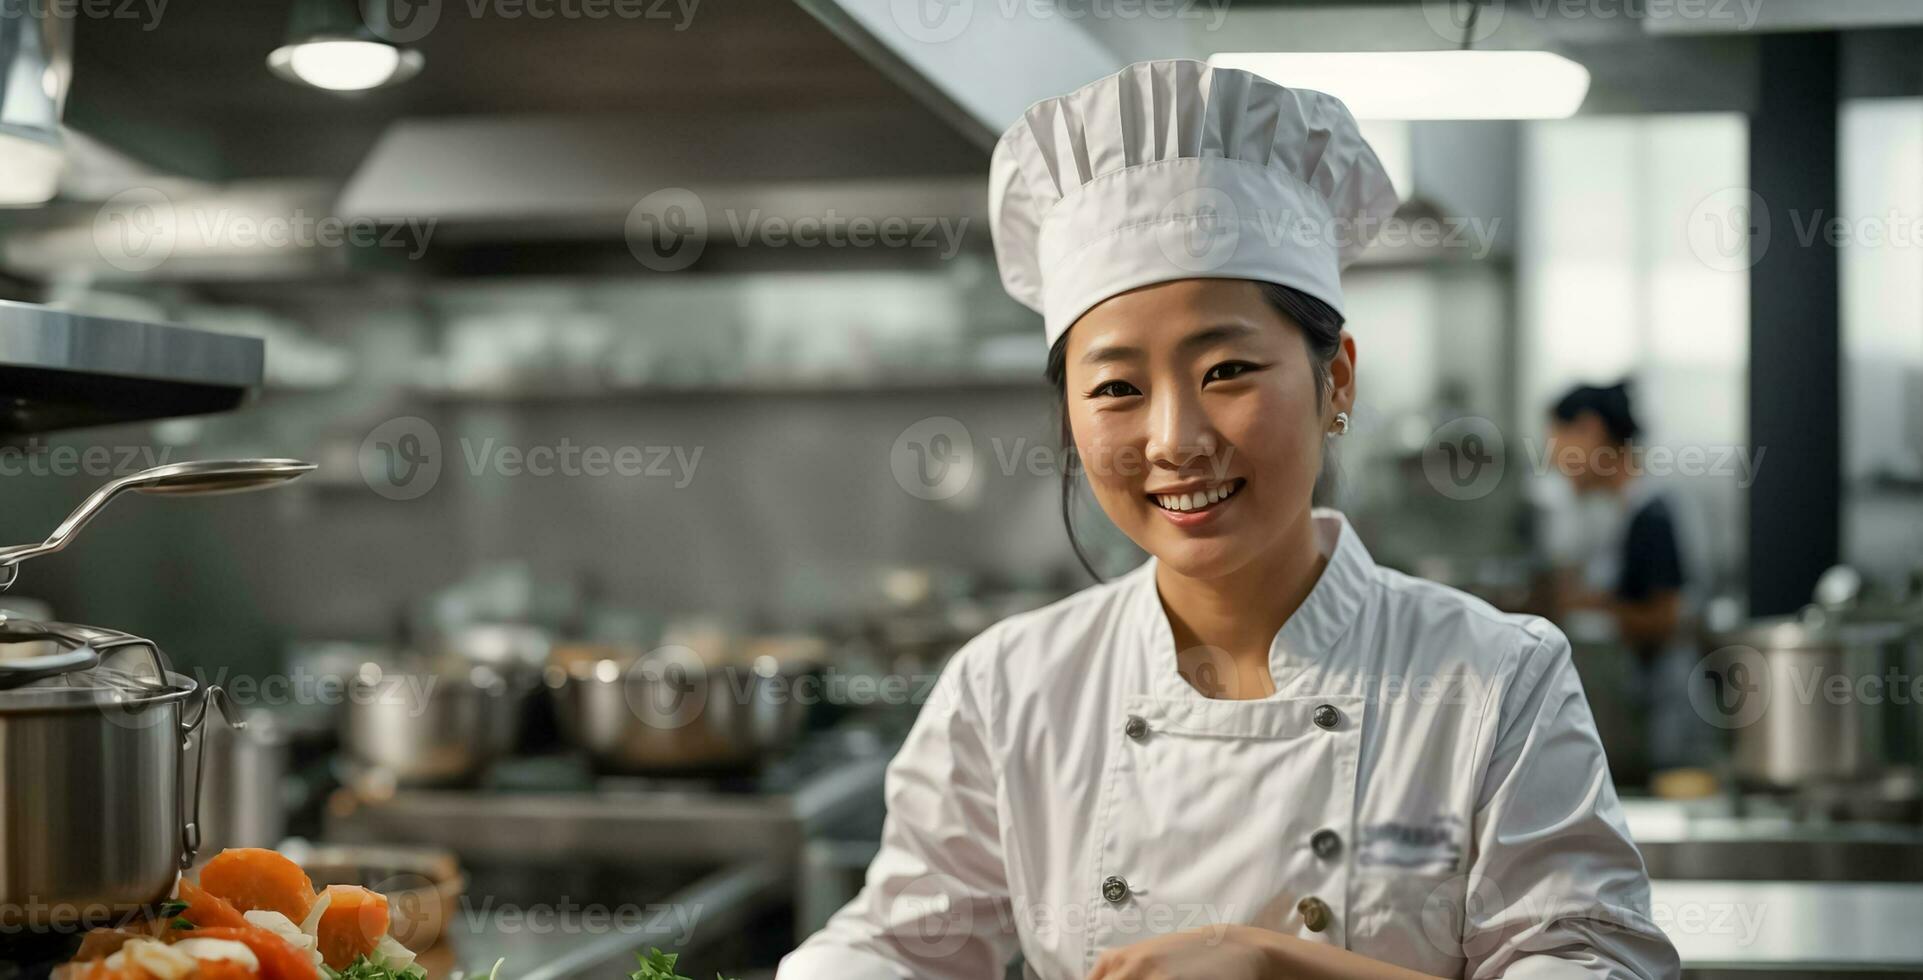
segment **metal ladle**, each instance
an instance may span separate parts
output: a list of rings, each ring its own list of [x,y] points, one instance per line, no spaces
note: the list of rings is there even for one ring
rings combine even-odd
[[[41,543],[0,548],[0,591],[14,583],[20,562],[64,549],[75,534],[114,498],[126,491],[160,495],[227,494],[271,487],[297,478],[317,468],[314,464],[292,459],[246,459],[178,462],[155,467],[115,479],[94,491]]]

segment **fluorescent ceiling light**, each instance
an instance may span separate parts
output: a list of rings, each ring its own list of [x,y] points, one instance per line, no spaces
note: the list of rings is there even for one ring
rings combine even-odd
[[[1584,66],[1553,53],[1538,51],[1441,50],[1386,52],[1238,52],[1213,54],[1209,62],[1215,66],[1248,70],[1287,87],[1322,91],[1340,98],[1358,119],[1403,120],[1552,119],[1573,116],[1587,93],[1590,77]]]
[[[335,91],[362,91],[401,81],[417,72],[423,60],[418,52],[379,41],[342,38],[328,38],[290,43],[274,50],[268,58],[270,68],[284,77],[319,88]]]

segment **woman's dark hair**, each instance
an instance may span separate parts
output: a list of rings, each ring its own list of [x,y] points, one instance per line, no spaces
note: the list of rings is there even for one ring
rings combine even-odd
[[[1608,386],[1580,385],[1572,389],[1559,400],[1552,409],[1552,414],[1559,422],[1570,423],[1586,413],[1593,413],[1601,420],[1613,444],[1626,445],[1641,432],[1634,415],[1628,380]]]
[[[1342,315],[1326,302],[1294,288],[1274,283],[1257,282],[1264,300],[1283,317],[1301,328],[1314,374],[1315,388],[1319,403],[1331,384],[1328,367],[1340,348],[1340,337],[1344,322]],[[1102,580],[1076,536],[1073,519],[1073,501],[1076,476],[1080,469],[1067,412],[1066,351],[1067,331],[1050,348],[1044,374],[1056,391],[1059,419],[1059,437],[1066,464],[1062,468],[1060,505],[1062,517],[1072,549],[1081,565],[1098,582]]]

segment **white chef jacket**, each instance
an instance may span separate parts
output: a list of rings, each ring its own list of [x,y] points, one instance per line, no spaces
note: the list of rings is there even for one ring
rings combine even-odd
[[[1177,649],[1154,583],[1154,560],[1124,577],[994,625],[953,657],[887,774],[884,839],[859,895],[781,964],[777,980],[991,980],[1019,947],[1033,977],[1082,980],[1102,951],[1161,934],[1214,925],[1250,924],[1445,977],[1677,977],[1678,954],[1650,920],[1647,872],[1629,836],[1565,637],[1544,619],[1504,614],[1461,592],[1379,567],[1340,513],[1317,509],[1314,519],[1328,562],[1311,593],[1275,638],[1269,657],[1276,693],[1256,701],[1207,700],[1177,673]]]

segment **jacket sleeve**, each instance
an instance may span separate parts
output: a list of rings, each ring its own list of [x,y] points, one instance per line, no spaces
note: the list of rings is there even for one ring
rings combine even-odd
[[[1003,861],[996,770],[971,672],[987,662],[995,631],[991,629],[950,659],[885,777],[887,811],[880,851],[869,868],[862,891],[780,964],[776,980],[992,980],[1001,976],[1017,945]]]
[[[1642,858],[1629,836],[1597,732],[1563,634],[1544,623],[1539,641],[1525,654],[1498,713],[1493,748],[1478,795],[1463,930],[1468,978],[1676,978],[1681,973],[1674,945],[1651,921],[1650,888]]]

